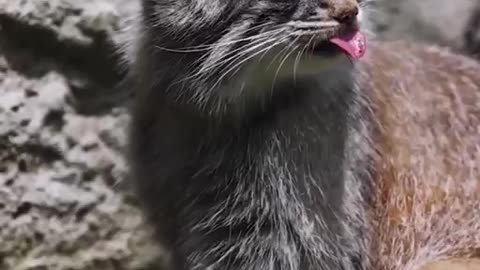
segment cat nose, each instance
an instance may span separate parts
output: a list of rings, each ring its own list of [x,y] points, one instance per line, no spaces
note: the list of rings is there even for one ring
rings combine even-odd
[[[328,6],[329,14],[332,18],[342,23],[349,23],[355,20],[359,12],[359,9],[357,0],[327,0],[326,5]]]

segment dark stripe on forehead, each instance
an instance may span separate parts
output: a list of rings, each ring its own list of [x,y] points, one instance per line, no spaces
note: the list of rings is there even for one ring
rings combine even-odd
[[[242,28],[241,33],[237,37],[237,39],[243,39],[257,35],[269,28],[273,27],[277,23],[282,23],[283,20],[278,16],[280,12],[291,12],[295,8],[284,9],[287,7],[296,6],[291,4],[287,5],[286,6],[285,1],[277,1],[265,0],[261,1],[251,1],[247,11],[241,14],[239,22],[244,22],[237,25]],[[252,40],[245,40],[232,45],[231,50],[235,50],[247,44],[252,42]],[[235,26],[232,26],[229,31],[230,32],[237,30]],[[269,23],[270,21],[271,25],[263,27],[260,25]],[[249,24],[248,29],[244,30],[245,24]],[[284,20],[289,21],[288,14]],[[290,1],[294,3],[298,1]]]
[[[260,15],[268,15],[275,16],[276,19],[287,18],[291,17],[298,8],[299,8],[300,2],[299,0],[262,0],[255,3],[249,11],[254,14]]]
[[[240,26],[241,28],[241,26],[245,27],[245,25],[247,25],[247,29],[245,30],[241,29],[242,33],[235,37],[239,40],[243,39],[257,35],[262,29],[261,27],[254,27],[258,25],[254,19],[246,19],[248,20],[242,22]],[[238,42],[234,43],[231,47],[231,51],[234,51],[249,43],[250,43],[254,40],[245,40]],[[234,27],[230,30],[232,31],[236,31],[235,27]]]

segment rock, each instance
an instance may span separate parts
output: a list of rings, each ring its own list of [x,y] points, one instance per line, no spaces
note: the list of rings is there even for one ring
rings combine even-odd
[[[118,0],[34,0],[24,1],[0,0],[0,48],[7,57],[11,64],[25,73],[38,73],[53,68],[66,77],[73,90],[76,108],[83,113],[96,113],[114,104],[117,105],[125,100],[125,91],[119,91],[118,85],[122,78],[126,68],[120,64],[119,46],[124,41],[121,31],[140,7],[138,1]],[[47,69],[45,63],[32,65],[38,62],[49,62]]]
[[[115,56],[120,28],[130,12],[134,12],[136,1],[100,1],[34,0],[24,1],[0,0],[0,243],[0,269],[28,270],[41,269],[57,270],[70,269],[86,270],[91,269],[146,269],[161,262],[161,248],[151,241],[152,235],[136,203],[129,194],[124,153],[126,128],[129,122],[124,100],[118,100],[118,95],[113,95],[122,76],[117,67],[119,58]]]
[[[466,37],[466,50],[474,54],[479,58],[480,58],[480,4],[478,4],[473,14],[474,14],[470,19],[468,28],[467,28],[465,37]]]
[[[0,76],[0,243],[1,269],[126,269],[136,269],[154,259],[151,250],[157,249],[150,241],[149,229],[144,225],[143,218],[135,203],[129,199],[128,193],[123,193],[121,182],[126,177],[123,150],[125,143],[125,128],[129,120],[124,109],[118,108],[103,116],[87,116],[79,114],[66,102],[70,89],[65,77],[55,71],[50,71],[42,76],[30,78],[9,68],[3,57]]]
[[[457,50],[470,53],[480,53],[480,2],[477,0],[424,0],[420,1],[416,0],[375,0],[370,9],[370,17],[373,23],[374,31],[380,38],[395,39],[416,39],[451,47]]]

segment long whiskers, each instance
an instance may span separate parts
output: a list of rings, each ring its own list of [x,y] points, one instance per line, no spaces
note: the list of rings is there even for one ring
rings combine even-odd
[[[204,44],[195,46],[189,46],[181,48],[169,48],[161,46],[155,46],[155,48],[165,51],[169,52],[180,53],[192,53],[203,52],[208,51],[216,47],[227,46],[233,45],[233,44],[257,39],[259,35],[256,35],[252,36],[239,39],[233,40],[227,42],[219,43]],[[268,26],[269,25],[274,24],[271,22],[266,22],[268,23],[261,24],[248,29],[248,31],[256,30],[256,29]],[[268,34],[268,32],[267,32],[259,34]]]
[[[188,80],[194,79],[199,82],[203,77],[204,79],[208,78],[210,72],[224,65],[229,63],[233,63],[237,60],[245,56],[261,47],[266,45],[271,42],[272,36],[279,34],[282,30],[277,30],[261,34],[256,36],[257,39],[252,42],[243,45],[228,53],[230,56],[220,61],[214,62],[205,66],[201,67],[198,71],[193,74],[183,78],[175,83],[177,83]],[[208,58],[208,55],[204,56]],[[224,68],[225,70],[228,66]],[[204,60],[204,58],[201,59]]]
[[[191,80],[193,84],[198,84],[209,77],[211,71],[227,63],[231,60],[233,60],[238,57],[249,52],[254,49],[248,49],[256,45],[260,45],[264,43],[268,43],[270,36],[267,35],[259,38],[257,34],[257,39],[249,43],[243,45],[231,52],[228,53],[234,55],[224,59],[219,59],[222,61],[213,62],[213,64],[209,64],[200,68],[199,70],[172,83],[169,87],[169,89],[175,85]],[[197,63],[207,62],[205,61],[211,54],[205,54],[190,65],[190,69],[193,69]],[[243,53],[238,54],[241,50]]]
[[[295,39],[286,46],[287,50],[290,49],[290,53],[289,51],[280,63],[274,76],[272,84],[271,93],[273,93],[274,87],[279,73],[282,67],[285,62],[295,50],[299,48],[299,46],[297,45],[292,48],[292,45],[296,43],[298,41],[299,37],[296,39]]]
[[[270,31],[256,36],[257,38],[252,42],[246,44],[228,53],[228,54],[233,56],[231,56],[224,59],[222,61],[215,64],[214,68],[217,67],[234,60],[234,59],[242,54],[247,53],[257,48],[262,44],[267,43],[277,35],[281,33],[284,29],[277,29],[279,30]],[[198,72],[204,72],[210,70],[210,68],[203,68]],[[242,52],[241,54],[237,54],[237,52]]]
[[[293,72],[293,79],[295,83],[296,81],[296,77],[298,66],[300,62],[301,58],[308,47],[313,37],[312,37],[308,43],[303,46],[301,50],[298,52],[294,63]]]
[[[211,88],[210,92],[211,91],[231,72],[233,71],[234,72],[230,75],[233,76],[241,67],[241,65],[259,55],[270,50],[271,49],[287,40],[285,37],[284,39],[278,40],[269,46],[259,50],[247,57],[241,61],[233,65],[224,73],[219,77]]]
[[[208,106],[221,106],[216,109],[220,110],[224,103],[220,102],[215,98],[216,88],[228,78],[232,78],[237,73],[241,70],[245,63],[257,57],[262,56],[257,60],[261,61],[266,54],[274,48],[278,48],[278,45],[282,45],[280,50],[273,57],[267,68],[273,64],[278,62],[271,86],[271,95],[273,93],[277,80],[282,69],[289,58],[294,57],[293,74],[294,80],[296,80],[297,72],[302,56],[312,48],[312,43],[317,38],[322,37],[326,33],[317,32],[318,35],[312,34],[310,39],[307,43],[302,45],[298,44],[298,40],[306,35],[304,31],[291,31],[292,29],[285,27],[277,27],[248,37],[228,40],[228,35],[223,38],[226,42],[219,42],[212,44],[202,45],[172,50],[164,49],[181,53],[202,52],[208,51],[201,55],[184,70],[185,74],[176,81],[169,85],[169,90],[172,85],[184,83],[182,87],[189,86],[187,87],[199,88],[188,98],[188,102],[194,102],[202,106],[210,105]],[[240,89],[236,89],[233,94],[236,96],[242,95],[244,90],[244,85],[240,85]],[[231,33],[231,35],[243,35],[252,29],[247,29],[242,33]],[[177,90],[177,95],[182,95],[183,90]]]

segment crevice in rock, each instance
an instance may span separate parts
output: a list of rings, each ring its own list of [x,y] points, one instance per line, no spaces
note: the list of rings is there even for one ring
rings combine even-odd
[[[17,49],[32,51],[35,56],[49,57],[59,63],[81,72],[93,81],[103,86],[114,86],[122,77],[120,69],[118,66],[119,58],[115,49],[115,45],[110,41],[105,33],[89,33],[94,41],[89,47],[70,40],[60,40],[55,32],[37,25],[31,25],[4,15],[0,15],[0,22],[1,28],[0,37],[7,42],[1,42]],[[23,73],[34,77],[39,74],[32,74],[30,70],[18,66]],[[10,63],[16,63],[13,59]]]
[[[63,154],[60,150],[53,146],[42,144],[44,143],[33,141],[27,142],[21,145],[16,145],[10,142],[9,135],[0,136],[0,163],[4,164],[13,163],[17,163],[18,169],[23,172],[28,171],[29,165],[32,162],[36,164],[41,163],[52,164],[57,161],[63,160]]]
[[[55,31],[36,25],[31,25],[0,13],[0,52],[6,59],[10,68],[31,78],[39,78],[51,71],[58,72],[66,77],[72,90],[69,102],[80,114],[96,114],[109,113],[111,108],[123,105],[129,96],[125,88],[120,85],[127,71],[120,66],[120,56],[113,42],[108,37],[107,33],[99,32],[88,32],[89,36],[92,37],[93,42],[88,45],[66,39],[60,39]]]
[[[12,218],[15,219],[19,218],[19,217],[28,213],[32,208],[32,204],[28,202],[22,202],[24,203],[20,204],[16,211],[13,213],[12,214]]]
[[[468,26],[465,32],[466,48],[468,52],[473,54],[478,57],[480,57],[480,4],[478,4],[477,7],[473,13],[468,24]]]

